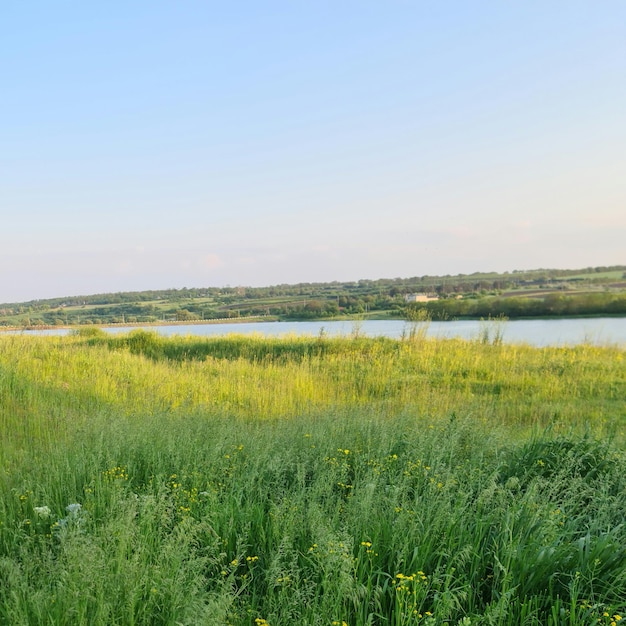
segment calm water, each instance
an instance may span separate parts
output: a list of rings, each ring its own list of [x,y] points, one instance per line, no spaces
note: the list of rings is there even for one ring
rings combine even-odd
[[[464,321],[432,322],[427,326],[427,337],[475,339],[487,331],[491,337],[500,332],[505,343],[524,343],[539,346],[586,343],[601,344],[616,344],[626,348],[626,318],[571,318],[548,320],[518,320],[501,323],[497,322]],[[270,336],[291,335],[305,335],[352,336],[357,333],[371,337],[382,336],[398,338],[409,332],[410,326],[402,320],[369,320],[360,322],[349,321],[271,322],[152,326],[146,328],[165,336],[180,335],[212,336],[231,334],[262,334]],[[63,335],[72,332],[65,329],[52,329],[41,331],[23,331],[23,334]],[[130,332],[133,327],[105,328],[107,332],[115,333]]]

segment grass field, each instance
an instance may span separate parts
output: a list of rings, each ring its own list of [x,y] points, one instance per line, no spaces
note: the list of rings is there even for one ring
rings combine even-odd
[[[346,625],[617,625],[626,613],[626,432],[626,370],[624,349],[589,346],[545,348],[426,338],[417,325],[403,341],[379,338],[164,338],[142,331],[114,337],[93,329],[68,337],[0,336],[0,625]]]

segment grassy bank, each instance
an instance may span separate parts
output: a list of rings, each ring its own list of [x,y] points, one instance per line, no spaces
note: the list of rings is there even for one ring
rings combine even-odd
[[[624,439],[626,380],[623,349],[586,346],[541,349],[450,340],[427,340],[418,332],[405,341],[361,338],[165,338],[141,331],[116,337],[94,331],[69,338],[0,336],[0,624],[213,624],[220,625],[347,624],[351,626],[429,624],[610,624],[626,613],[626,529],[623,523],[626,498]]]

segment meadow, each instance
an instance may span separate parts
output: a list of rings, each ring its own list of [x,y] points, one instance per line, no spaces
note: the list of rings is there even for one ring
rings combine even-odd
[[[616,626],[626,614],[626,372],[624,348],[586,345],[546,348],[502,344],[486,335],[473,341],[427,339],[418,323],[400,340],[361,337],[162,337],[141,330],[115,337],[91,327],[68,337],[0,336],[0,625],[159,625],[280,626],[591,625]]]

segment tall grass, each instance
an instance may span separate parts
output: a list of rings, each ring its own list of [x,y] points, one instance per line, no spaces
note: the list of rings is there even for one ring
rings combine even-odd
[[[624,440],[626,374],[623,349],[586,346],[542,349],[451,340],[433,341],[413,332],[406,340],[248,337],[166,339],[143,331],[115,337],[93,332],[66,338],[0,337],[0,624],[213,624],[220,625],[347,624],[351,626],[429,624],[611,624],[626,612],[626,492]]]

